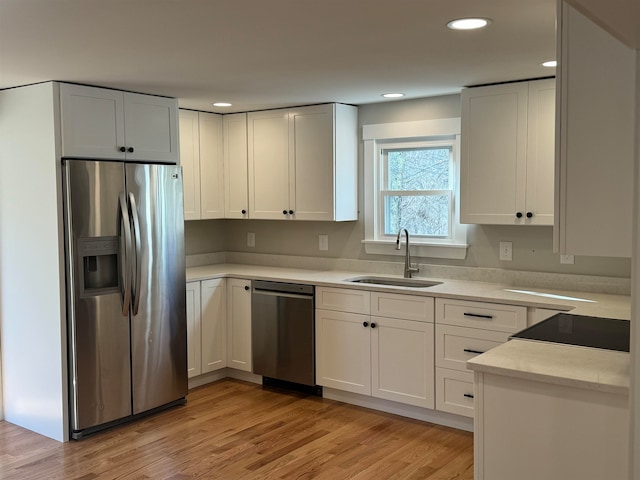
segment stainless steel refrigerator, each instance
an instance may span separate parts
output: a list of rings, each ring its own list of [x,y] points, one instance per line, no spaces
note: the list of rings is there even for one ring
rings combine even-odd
[[[183,202],[181,168],[173,165],[124,163],[120,162],[63,159],[63,172],[69,347],[70,417],[72,437],[77,438],[153,410],[184,402],[187,390],[186,315]]]

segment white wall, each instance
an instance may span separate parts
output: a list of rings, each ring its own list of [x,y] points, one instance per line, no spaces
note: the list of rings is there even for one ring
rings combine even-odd
[[[64,298],[63,247],[61,243],[60,166],[57,157],[55,122],[57,93],[52,82],[0,92],[0,312],[4,415],[6,420],[60,441],[68,439],[66,332]]]

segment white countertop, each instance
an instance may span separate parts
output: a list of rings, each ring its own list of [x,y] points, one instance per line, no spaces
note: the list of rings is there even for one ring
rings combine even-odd
[[[380,291],[445,298],[454,298],[567,311],[575,314],[623,319],[630,319],[630,296],[618,295],[558,290],[509,286],[492,283],[432,278],[428,279],[442,282],[442,284],[427,288],[415,288],[352,283],[344,280],[351,278],[365,276],[375,276],[401,278],[396,276],[333,270],[309,270],[264,266],[233,264],[217,264],[187,268],[187,281],[196,281],[221,277],[229,277],[291,282],[323,286]],[[419,279],[427,279],[423,277],[415,277]]]
[[[514,339],[496,347],[485,353],[467,361],[467,367],[475,371],[531,380],[554,384],[620,394],[628,394],[630,357],[629,353],[586,347]]]

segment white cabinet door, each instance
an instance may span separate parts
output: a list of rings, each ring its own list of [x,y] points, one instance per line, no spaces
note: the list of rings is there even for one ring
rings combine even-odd
[[[316,309],[316,382],[323,386],[365,395],[371,395],[371,332],[369,315],[349,313]]]
[[[526,181],[525,222],[532,225],[553,225],[554,207],[554,182],[553,182],[555,166],[555,114],[556,86],[555,78],[529,82],[528,107],[528,119]]]
[[[554,230],[554,249],[561,254],[631,257],[633,216],[634,134],[636,130],[634,118],[635,75],[636,51],[626,46],[565,2],[558,21],[560,61],[558,107],[558,156],[556,194],[556,222]]]
[[[224,200],[223,155],[222,116],[217,114],[198,112],[199,121],[200,161],[200,191],[201,219],[213,219],[224,218]]]
[[[126,156],[127,160],[143,160],[157,162],[177,163],[179,159],[178,142],[178,111],[176,99],[124,92],[125,134],[127,151]]]
[[[201,218],[200,189],[200,148],[199,131],[198,112],[185,110],[180,110],[179,115],[180,155],[180,163],[182,167],[183,177],[184,220],[197,220]]]
[[[78,85],[60,83],[60,94],[62,153],[62,157],[70,157],[125,160],[125,146],[124,113],[124,102],[123,93],[119,91]]]
[[[201,357],[203,374],[224,368],[227,364],[227,328],[226,305],[227,300],[225,279],[212,279],[201,282],[201,344],[202,350]]]
[[[251,372],[252,368],[251,331],[251,281],[247,280],[228,278],[227,284],[227,366],[236,369]]]
[[[248,153],[249,175],[249,206],[251,219],[286,219],[290,217],[289,190],[289,118],[288,109],[272,111],[254,112],[248,114]]]
[[[290,120],[289,148],[292,153],[289,175],[290,195],[289,208],[294,211],[294,218],[300,220],[332,220],[334,215],[334,129],[334,106],[330,104],[291,109]]]
[[[177,163],[179,159],[178,142],[178,114],[177,101],[174,99],[71,84],[61,83],[60,87],[61,115],[62,156],[67,157],[160,162]]]
[[[465,89],[462,93],[461,156],[461,223],[498,224],[518,224],[521,220],[516,217],[517,211],[524,215],[524,195],[519,195],[518,184],[524,185],[527,137],[527,107],[528,87],[526,82]]]
[[[225,199],[225,218],[250,218],[249,205],[248,181],[247,134],[247,113],[223,115],[223,128]]]
[[[371,332],[372,396],[426,408],[434,409],[434,358],[433,354],[434,336],[434,323],[371,316]]]
[[[187,328],[187,369],[189,378],[202,374],[201,363],[201,311],[200,282],[190,282],[186,284],[186,306]]]

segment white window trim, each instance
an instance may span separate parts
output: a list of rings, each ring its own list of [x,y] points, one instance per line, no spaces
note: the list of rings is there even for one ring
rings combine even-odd
[[[398,255],[404,255],[404,249],[397,251],[395,242],[376,238],[377,234],[375,208],[379,172],[376,169],[379,144],[396,142],[400,140],[412,140],[421,141],[455,137],[454,147],[457,153],[456,180],[457,202],[455,220],[453,226],[453,239],[428,239],[411,237],[412,255],[422,257],[457,259],[465,259],[468,246],[466,239],[466,226],[459,223],[459,163],[460,141],[460,118],[443,119],[370,125],[363,126],[364,156],[364,201],[365,239],[361,241],[365,247],[365,252],[369,254]]]

